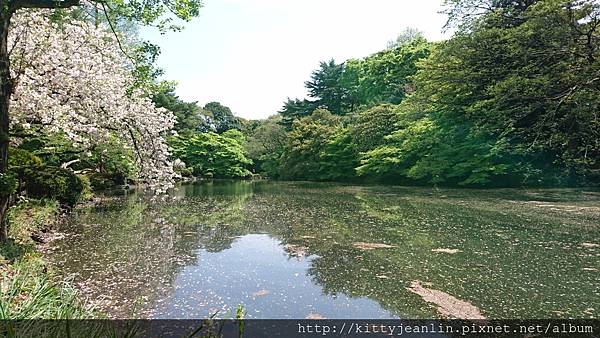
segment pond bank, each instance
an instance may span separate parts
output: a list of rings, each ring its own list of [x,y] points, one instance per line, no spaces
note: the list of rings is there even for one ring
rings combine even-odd
[[[97,318],[98,314],[91,309],[83,300],[79,298],[78,293],[74,287],[52,272],[44,256],[43,252],[48,249],[49,242],[58,237],[53,231],[57,225],[64,217],[57,202],[48,200],[39,201],[35,200],[22,200],[10,209],[8,219],[11,225],[8,242],[0,245],[0,320],[31,319],[68,319]]]

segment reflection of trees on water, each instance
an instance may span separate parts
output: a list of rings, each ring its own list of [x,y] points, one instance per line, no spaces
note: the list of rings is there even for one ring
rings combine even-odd
[[[361,198],[343,192],[319,191],[310,190],[302,194],[294,194],[290,191],[274,196],[259,205],[269,205],[278,211],[277,220],[266,223],[278,225],[266,230],[286,244],[298,245],[306,248],[307,254],[314,255],[308,273],[316,284],[321,286],[324,293],[333,296],[342,294],[355,298],[366,297],[376,301],[384,308],[398,315],[431,316],[432,312],[430,308],[404,289],[411,282],[402,275],[404,261],[415,259],[409,255],[405,257],[396,257],[398,249],[390,249],[363,251],[352,246],[352,242],[397,243],[401,246],[411,239],[415,245],[421,245],[422,240],[427,248],[431,248],[431,242],[426,235],[399,233],[398,229],[405,226],[393,221],[386,221],[374,217],[371,213],[379,200],[375,199]],[[270,208],[253,208],[252,214],[247,216],[247,221],[260,224],[260,220],[272,218]],[[289,252],[290,257],[295,253]]]
[[[101,211],[93,210],[79,212],[73,219],[71,228],[67,232],[75,234],[61,243],[55,243],[56,252],[51,257],[60,272],[74,271],[79,274],[74,276],[74,280],[88,297],[95,301],[112,316],[125,317],[145,316],[149,306],[169,293],[174,278],[182,267],[194,263],[199,233],[195,225],[173,223],[167,218],[161,216],[160,208],[134,195],[115,201]]]
[[[99,206],[82,209],[75,213],[65,231],[73,236],[55,244],[56,252],[51,256],[60,273],[78,272],[73,278],[86,295],[112,316],[125,317],[148,316],[147,311],[171,292],[174,279],[184,266],[195,264],[199,247],[211,252],[217,252],[230,248],[236,236],[240,235],[239,225],[243,223],[245,203],[253,193],[246,182],[230,185],[216,185],[208,184],[183,186],[172,191],[170,201],[151,201],[145,196],[133,194],[119,198],[113,198]]]
[[[499,191],[490,193],[398,188],[362,188],[331,185],[301,185],[265,182],[216,182],[183,186],[171,192],[174,200],[152,204],[135,195],[89,212],[81,212],[74,220],[76,237],[65,240],[69,248],[59,246],[56,257],[59,266],[68,265],[68,271],[79,271],[76,281],[103,284],[95,288],[91,284],[89,294],[95,296],[93,289],[105,291],[115,301],[137,298],[149,308],[170,292],[175,278],[184,266],[195,264],[199,249],[215,252],[229,249],[237,237],[249,234],[265,233],[280,240],[290,259],[302,259],[306,255],[313,255],[308,273],[325,294],[370,298],[391,312],[408,317],[431,317],[435,310],[405,288],[414,280],[430,281],[434,287],[471,302],[493,316],[556,316],[552,309],[564,309],[575,316],[582,316],[583,308],[576,308],[571,304],[585,304],[580,297],[594,293],[593,275],[581,276],[582,264],[597,264],[580,257],[575,260],[559,247],[579,235],[588,239],[592,230],[585,228],[578,234],[559,232],[561,224],[577,225],[569,216],[543,213],[498,197]],[[391,243],[395,248],[364,251],[352,246],[352,242]],[[464,252],[454,255],[431,252],[437,248],[458,248]],[[119,304],[120,316],[128,316],[136,304]],[[558,250],[528,250],[535,245],[552,245]],[[564,300],[550,296],[565,293]],[[140,290],[150,290],[148,294],[140,294]]]
[[[589,259],[584,262],[574,246],[588,238],[597,238],[598,232],[574,222],[570,215],[542,212],[497,196],[481,198],[482,192],[450,191],[443,197],[433,198],[421,192],[411,196],[356,194],[356,208],[368,215],[360,222],[346,223],[346,232],[352,234],[345,243],[355,239],[367,242],[383,242],[396,244],[398,248],[367,251],[355,250],[347,245],[336,248],[324,248],[316,242],[310,244],[310,252],[320,256],[313,261],[309,274],[330,294],[342,292],[348,295],[369,297],[393,312],[410,317],[430,317],[432,309],[417,296],[405,291],[411,280],[422,280],[459,298],[468,300],[484,310],[491,317],[561,317],[568,313],[575,317],[586,317],[587,295],[594,293],[595,283],[592,276],[580,273],[584,266],[598,264]],[[454,255],[431,251],[437,248],[457,248],[463,251]],[[565,231],[565,224],[572,228]]]
[[[574,243],[585,242],[585,238],[597,238],[597,231],[580,223],[583,218],[562,213],[550,213],[512,202],[514,198],[522,198],[528,194],[523,192],[418,189],[402,188],[362,188],[329,186],[316,189],[280,185],[278,191],[254,195],[247,207],[240,235],[259,232],[269,233],[284,243],[303,247],[307,254],[316,255],[308,272],[327,294],[335,295],[342,293],[354,297],[369,297],[391,312],[408,317],[429,317],[437,313],[418,296],[406,291],[412,280],[420,280],[462,299],[470,301],[492,316],[558,317],[565,313],[585,317],[587,295],[594,293],[594,276],[581,274],[583,266],[598,266],[588,257],[582,260],[577,252],[569,251]],[[394,244],[398,248],[363,251],[350,245],[356,241]],[[457,255],[432,251],[439,248],[461,249]],[[588,198],[576,197],[571,199],[588,203]],[[297,252],[289,249],[288,255],[293,258]],[[548,199],[557,194],[550,192]],[[541,246],[547,250],[536,250]],[[555,297],[559,293],[566,297]]]

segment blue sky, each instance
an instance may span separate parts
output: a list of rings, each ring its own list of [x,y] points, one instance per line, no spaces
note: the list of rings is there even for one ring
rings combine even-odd
[[[218,101],[231,108],[236,115],[250,119],[265,118],[277,112],[287,97],[306,97],[304,81],[308,80],[312,71],[318,67],[319,61],[331,59],[341,62],[349,58],[361,58],[385,48],[388,41],[393,39],[407,27],[418,28],[431,40],[439,40],[449,37],[441,31],[446,19],[441,13],[443,0],[205,0],[199,17],[186,24],[183,31],[161,35],[155,29],[146,28],[141,31],[142,37],[160,46],[162,51],[157,64],[166,71],[164,78],[178,82],[177,94],[186,101],[198,101],[201,105],[211,101]]]

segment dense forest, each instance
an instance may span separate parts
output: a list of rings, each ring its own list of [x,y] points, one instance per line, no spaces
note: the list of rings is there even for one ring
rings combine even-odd
[[[399,184],[479,186],[553,186],[598,184],[600,180],[600,72],[598,30],[600,21],[597,3],[590,1],[532,1],[493,1],[487,6],[477,6],[468,1],[453,1],[448,9],[448,26],[457,31],[451,39],[441,42],[429,42],[416,30],[408,29],[385,49],[362,59],[351,59],[341,63],[332,60],[321,63],[305,84],[309,99],[288,99],[280,112],[263,121],[245,121],[234,117],[230,110],[215,102],[201,107],[179,101],[170,89],[154,97],[158,104],[175,112],[180,122],[175,126],[180,135],[172,140],[175,155],[188,165],[187,173],[205,177],[248,177],[253,173],[272,179],[299,180],[380,182]]]

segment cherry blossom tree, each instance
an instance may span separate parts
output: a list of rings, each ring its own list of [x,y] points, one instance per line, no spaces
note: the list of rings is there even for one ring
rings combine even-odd
[[[155,24],[164,30],[172,16],[187,20],[198,14],[201,0],[168,0],[160,1],[134,0],[93,0],[85,3],[79,0],[1,0],[0,7],[0,186],[4,187],[8,164],[8,151],[11,127],[18,126],[25,128],[35,125],[41,126],[45,132],[61,132],[83,147],[94,142],[100,142],[110,135],[118,135],[125,144],[135,150],[139,170],[143,179],[159,192],[168,187],[172,172],[168,149],[163,138],[164,133],[174,124],[173,115],[155,107],[141,91],[133,88],[133,79],[116,36],[83,22],[54,25],[47,18],[48,12],[33,9],[52,9],[88,6],[100,7],[110,23],[111,18],[120,17],[144,24]],[[10,191],[0,191],[0,242],[8,238],[5,217],[9,204]],[[164,15],[170,11],[173,15]]]
[[[108,140],[110,136],[116,134],[123,143],[134,150],[141,177],[152,186],[153,190],[160,192],[164,190],[173,174],[167,145],[163,137],[174,125],[173,113],[155,107],[151,100],[140,90],[132,87],[134,82],[127,59],[114,42],[114,35],[85,22],[78,21],[53,24],[48,18],[48,10],[20,11],[14,19],[9,41],[12,67],[11,77],[17,79],[11,101],[11,128],[29,129],[33,126],[40,126],[41,131],[47,133],[62,133],[83,149],[92,144]]]

